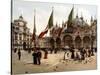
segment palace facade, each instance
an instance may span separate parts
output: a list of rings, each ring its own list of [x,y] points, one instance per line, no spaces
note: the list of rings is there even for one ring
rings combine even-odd
[[[19,17],[19,18],[13,21],[11,25],[11,31],[12,31],[11,35],[12,39],[12,49],[15,50],[13,49],[18,49],[23,50],[24,49],[31,48],[32,44],[31,42],[32,34],[31,32],[30,34],[30,30],[27,26],[27,23],[24,19],[22,15],[20,16]]]

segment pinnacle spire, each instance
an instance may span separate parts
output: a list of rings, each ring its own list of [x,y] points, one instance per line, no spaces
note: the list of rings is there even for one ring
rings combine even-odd
[[[81,15],[80,19],[83,20],[83,15],[81,11]]]
[[[93,17],[91,15],[91,22],[93,22]]]
[[[23,19],[22,13],[19,17],[19,19]]]

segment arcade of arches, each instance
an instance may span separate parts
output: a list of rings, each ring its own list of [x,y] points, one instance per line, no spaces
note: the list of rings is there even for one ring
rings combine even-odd
[[[53,39],[53,37],[51,42],[53,43],[56,42],[56,46],[59,47],[62,42],[65,48],[65,46],[67,46],[77,48],[81,48],[82,47],[87,48],[91,48],[91,44],[93,47],[93,45],[96,40],[94,36],[90,37],[92,36],[84,36],[82,37],[78,35],[74,37],[70,35],[63,35],[65,36],[61,39],[62,38],[56,38],[56,40]]]

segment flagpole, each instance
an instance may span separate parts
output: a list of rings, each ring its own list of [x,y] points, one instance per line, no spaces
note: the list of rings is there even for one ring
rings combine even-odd
[[[35,22],[36,10],[34,8],[34,21],[33,25],[34,29],[33,27],[33,32],[31,44],[32,44],[32,40],[34,44],[34,46],[33,48],[37,47],[36,46],[36,31]]]
[[[52,14],[53,20],[54,22],[54,7],[52,7],[52,11],[53,15]]]
[[[36,10],[34,8],[34,26],[35,36],[34,43],[34,47],[36,47],[36,26],[35,28],[36,22],[35,24],[36,17],[35,19],[36,14]]]

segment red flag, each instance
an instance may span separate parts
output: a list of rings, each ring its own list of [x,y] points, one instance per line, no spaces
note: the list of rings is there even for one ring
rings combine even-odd
[[[38,38],[42,38],[48,31],[48,29],[40,33]]]
[[[49,30],[53,25],[53,9],[49,18],[48,24],[44,31],[40,33],[39,37],[37,38],[41,38],[48,32],[48,28]]]

